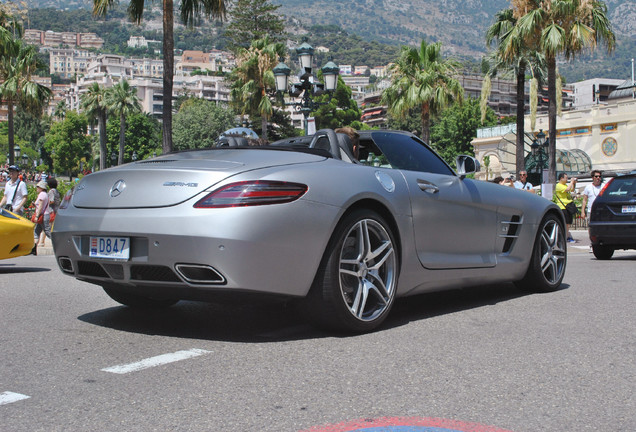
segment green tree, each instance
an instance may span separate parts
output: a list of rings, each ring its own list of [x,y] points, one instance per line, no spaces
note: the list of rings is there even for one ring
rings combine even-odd
[[[261,120],[261,137],[267,140],[267,122],[273,111],[272,102],[268,94],[275,86],[273,70],[277,63],[279,58],[285,54],[285,44],[270,42],[269,36],[262,39],[254,40],[248,49],[240,49],[237,60],[237,66],[232,73],[231,98],[232,104],[242,115],[247,114],[251,117],[259,116]]]
[[[126,122],[126,117],[135,113],[141,112],[142,108],[137,95],[137,89],[131,87],[126,79],[123,79],[106,92],[105,101],[108,110],[119,117],[120,123],[120,133],[118,157],[118,164],[124,164],[124,157]]]
[[[35,81],[35,73],[46,68],[46,65],[41,62],[37,55],[37,50],[32,46],[24,44],[19,38],[15,40],[10,30],[0,26],[0,97],[7,106],[8,128],[8,142],[9,160],[11,164],[15,163],[14,158],[15,133],[14,126],[14,108],[17,106],[37,116],[41,115],[43,108],[50,98],[52,93],[49,88]]]
[[[267,136],[269,141],[275,141],[281,139],[297,136],[300,134],[300,130],[295,128],[292,123],[290,115],[287,111],[280,109],[274,109],[271,116],[269,117],[268,126],[267,125],[268,131]],[[257,125],[260,121],[260,117],[256,116],[253,120]]]
[[[462,103],[456,102],[442,112],[438,119],[434,120],[431,129],[431,142],[433,147],[451,166],[455,166],[455,159],[459,154],[474,155],[474,150],[471,143],[475,136],[478,128],[482,127],[481,118],[481,111],[478,99],[469,98]],[[496,115],[492,109],[488,108],[484,124],[487,126],[492,126],[496,125],[497,121]]]
[[[152,155],[161,153],[161,127],[157,119],[152,118],[149,114],[141,113],[135,113],[127,116],[126,121],[127,126],[125,130],[125,146],[123,158],[123,163],[132,162],[134,152],[138,160],[142,160],[152,156]],[[112,116],[107,124],[107,143],[109,151],[111,154],[119,150],[121,129],[119,119]]]
[[[108,156],[106,144],[106,124],[108,114],[106,100],[106,89],[95,82],[89,86],[86,92],[80,96],[82,108],[90,119],[97,119],[98,125],[100,157],[99,156],[100,163],[99,168],[102,170],[106,169],[107,160]]]
[[[162,141],[163,153],[170,153],[173,147],[172,134],[172,109],[174,62],[174,0],[162,0],[163,18],[163,86]],[[179,2],[180,19],[189,27],[193,27],[198,18],[202,14],[207,18],[217,17],[224,18],[226,11],[226,0],[188,0]],[[142,21],[144,12],[145,0],[131,0],[128,7],[128,16],[139,25]],[[99,16],[105,16],[109,10],[118,4],[113,0],[93,0],[93,14]]]
[[[63,121],[54,123],[51,128],[50,132],[46,134],[45,148],[52,155],[54,172],[64,173],[68,174],[70,179],[79,172],[79,161],[90,153],[90,147],[91,139],[86,133],[88,122],[85,114],[79,114],[73,111],[69,111]]]
[[[175,149],[209,148],[213,146],[221,133],[234,126],[235,116],[231,110],[218,106],[214,103],[203,99],[192,98],[182,104],[180,110],[175,114],[174,131],[174,143]]]
[[[352,92],[350,87],[346,85],[339,75],[336,88],[332,96],[326,93],[320,96],[314,97],[314,101],[325,104],[320,106],[314,112],[316,123],[318,129],[329,128],[333,129],[346,126],[353,126],[353,123],[360,120],[361,116],[361,112],[357,104],[352,97]],[[320,70],[318,73],[320,79],[322,73]]]
[[[615,37],[607,13],[607,6],[603,1],[595,0],[511,0],[521,38],[527,46],[544,54],[546,59],[548,74],[548,91],[549,105],[548,109],[549,125],[549,167],[548,182],[554,184],[556,180],[556,128],[557,106],[557,71],[556,64],[557,56],[562,55],[568,60],[575,57],[588,48],[592,49],[596,47],[599,42],[605,43],[607,50],[613,51],[615,43]]]
[[[392,73],[391,84],[383,93],[383,103],[387,104],[389,112],[394,116],[403,117],[414,107],[421,107],[422,140],[429,143],[430,135],[430,118],[439,114],[443,108],[456,99],[462,100],[463,90],[458,80],[454,76],[458,74],[459,63],[451,59],[443,59],[441,55],[441,43],[434,43],[428,44],[423,40],[419,48],[402,46],[398,60],[391,69]]]
[[[283,42],[286,34],[284,19],[275,13],[281,5],[274,5],[268,0],[237,0],[229,12],[230,18],[230,22],[226,30],[226,34],[229,39],[229,48],[236,52],[242,48],[246,49],[250,47],[252,41],[269,37],[271,42]]]

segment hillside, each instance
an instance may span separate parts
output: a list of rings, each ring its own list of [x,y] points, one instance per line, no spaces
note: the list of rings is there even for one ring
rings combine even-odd
[[[289,33],[302,33],[315,25],[335,25],[345,30],[348,34],[358,36],[362,39],[391,45],[416,44],[422,40],[443,42],[445,54],[463,58],[477,60],[485,53],[484,35],[496,12],[508,6],[509,0],[314,0],[310,2],[303,0],[271,0],[275,4],[281,5],[279,12],[287,17]],[[626,79],[631,73],[631,59],[636,49],[636,0],[607,0],[608,12],[618,40],[616,52],[611,56],[598,52],[567,64],[560,64],[561,73],[570,81],[599,77]],[[51,7],[63,9],[91,8],[92,0],[27,0],[30,7]]]

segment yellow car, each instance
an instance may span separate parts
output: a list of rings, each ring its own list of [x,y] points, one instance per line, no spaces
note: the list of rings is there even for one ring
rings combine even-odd
[[[5,209],[0,209],[0,259],[6,259],[31,254],[35,248],[34,235],[34,224],[28,220],[17,215]]]

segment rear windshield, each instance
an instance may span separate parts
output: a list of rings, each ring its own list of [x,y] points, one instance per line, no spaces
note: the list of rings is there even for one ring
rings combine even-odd
[[[604,194],[605,196],[619,198],[630,198],[636,196],[636,177],[631,176],[629,177],[616,177],[608,186]]]

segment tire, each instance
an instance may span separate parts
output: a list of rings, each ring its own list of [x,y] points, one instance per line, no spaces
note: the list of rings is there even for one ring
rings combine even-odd
[[[593,245],[592,248],[593,253],[595,257],[599,260],[610,260],[612,257],[614,253],[614,248],[608,246],[600,245]]]
[[[379,326],[387,316],[394,302],[397,287],[399,271],[399,259],[397,254],[395,238],[387,222],[378,214],[370,210],[360,209],[349,214],[338,224],[327,247],[308,296],[304,304],[304,312],[318,325],[332,329],[359,333],[371,331]]]
[[[559,218],[553,214],[549,214],[544,217],[534,243],[530,264],[526,273],[522,280],[515,284],[524,290],[536,292],[550,292],[558,289],[563,279],[565,272],[567,260],[567,248],[564,228]]]
[[[177,303],[180,300],[170,299],[157,299],[124,292],[121,290],[103,286],[103,288],[107,295],[120,304],[133,308],[146,309],[161,309],[169,307]]]

